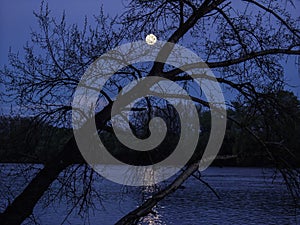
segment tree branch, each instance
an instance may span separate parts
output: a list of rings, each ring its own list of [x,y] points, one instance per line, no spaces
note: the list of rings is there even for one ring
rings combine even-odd
[[[171,77],[176,75],[182,73],[182,71],[185,71],[197,68],[215,68],[226,67],[245,62],[246,61],[257,58],[258,57],[270,55],[282,54],[291,55],[300,55],[300,50],[291,50],[290,48],[286,49],[281,49],[275,48],[277,49],[272,49],[264,50],[256,52],[252,52],[248,54],[238,58],[234,59],[217,62],[201,62],[189,64],[187,64],[179,68],[178,68],[165,72],[164,73],[166,77],[169,76]]]
[[[271,9],[266,7],[263,5],[255,1],[251,0],[244,0],[242,1],[248,2],[254,4],[265,11],[269,12],[271,14],[276,18],[284,25],[299,39],[300,39],[299,33],[300,31],[292,28],[286,21]]]
[[[136,209],[127,214],[127,215],[119,220],[116,224],[117,225],[131,225],[135,223],[141,218],[147,215],[152,212],[153,207],[160,201],[170,194],[177,190],[181,185],[183,183],[196,171],[197,171],[199,166],[199,162],[188,165],[187,167],[172,183],[162,190],[158,192],[151,197]]]

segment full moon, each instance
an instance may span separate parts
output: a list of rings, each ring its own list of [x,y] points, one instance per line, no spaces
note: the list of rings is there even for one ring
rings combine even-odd
[[[146,43],[149,45],[154,45],[156,43],[157,39],[157,38],[154,34],[150,34],[146,36]]]

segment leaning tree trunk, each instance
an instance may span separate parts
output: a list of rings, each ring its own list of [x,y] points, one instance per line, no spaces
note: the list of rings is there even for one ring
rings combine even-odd
[[[5,225],[18,225],[22,223],[25,219],[31,215],[35,206],[44,193],[48,188],[51,184],[58,176],[69,164],[65,163],[60,163],[60,159],[57,158],[45,166],[31,181],[28,185],[19,196],[15,198],[13,202],[8,206],[4,212],[0,214],[0,224]]]
[[[12,203],[8,206],[4,212],[0,214],[0,225],[19,225],[27,218],[31,215],[35,206],[40,199],[43,195],[48,189],[51,184],[56,180],[59,174],[63,171],[69,166],[75,163],[83,163],[84,161],[82,157],[76,144],[74,136],[67,142],[62,151],[54,158],[46,164],[30,182],[20,195],[16,197]],[[110,117],[112,104],[110,104],[95,116],[95,121],[99,127],[104,127],[106,123]]]
[[[16,197],[12,203],[8,206],[4,212],[0,214],[0,225],[18,225],[22,223],[25,219],[31,215],[35,206],[39,200],[47,190],[52,183],[57,179],[58,175],[70,165],[71,165],[75,155],[78,162],[79,156],[79,152],[76,146],[74,137],[72,137],[66,145],[62,152],[49,162],[45,164],[44,168],[39,171],[38,173],[30,182],[20,195]]]

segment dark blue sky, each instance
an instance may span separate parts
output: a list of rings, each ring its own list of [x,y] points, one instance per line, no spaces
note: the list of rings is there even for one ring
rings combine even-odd
[[[38,11],[42,1],[32,0],[28,0],[24,1],[20,0],[0,0],[0,32],[1,36],[0,43],[0,49],[1,53],[0,64],[2,65],[7,62],[7,53],[10,45],[14,51],[22,51],[22,47],[30,37],[31,28],[37,30],[37,26],[36,19],[33,14],[33,10]],[[93,16],[98,14],[101,4],[103,4],[105,11],[111,14],[121,13],[123,7],[122,3],[116,4],[119,1],[111,0],[106,0],[102,1],[96,0],[90,0],[86,1],[80,0],[52,0],[48,2],[51,15],[55,17],[60,17],[65,9],[67,18],[67,22],[83,24],[85,14],[91,22],[93,20]]]
[[[39,10],[40,4],[42,2],[35,0],[28,0],[24,1],[20,0],[1,0],[0,5],[0,32],[1,36],[0,43],[0,50],[1,54],[0,59],[0,66],[1,66],[7,63],[7,53],[10,45],[14,52],[19,51],[22,53],[22,47],[30,37],[30,28],[37,30],[36,18],[33,15],[33,10]],[[76,23],[83,24],[84,16],[88,16],[89,21],[93,21],[93,15],[97,15],[101,4],[103,4],[105,12],[106,12],[112,15],[122,12],[123,4],[121,0],[106,0],[102,1],[96,0],[89,0],[85,1],[81,0],[50,0],[49,6],[53,16],[61,16],[64,9],[66,11],[67,21],[70,23]],[[299,86],[295,88],[286,87],[288,89],[293,90],[300,98],[300,75],[298,72],[296,64],[296,57],[291,57],[285,66],[286,74],[286,78],[289,84],[293,86]],[[292,16],[299,16],[300,8],[300,1],[296,0],[296,9],[291,9]]]

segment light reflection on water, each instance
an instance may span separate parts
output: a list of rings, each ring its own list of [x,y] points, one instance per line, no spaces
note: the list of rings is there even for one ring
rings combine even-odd
[[[141,223],[140,224],[157,225],[168,225],[162,220],[164,220],[162,215],[160,215],[158,210],[155,208],[157,208],[156,206],[153,210],[153,213],[148,215],[142,219]]]
[[[167,225],[164,221],[163,215],[160,212],[160,208],[162,208],[163,207],[159,207],[159,209],[156,205],[153,209],[151,214],[149,214],[145,217],[144,217],[140,223],[140,224],[155,225]],[[145,186],[147,187],[143,187],[142,193],[144,194],[144,198],[147,199],[147,198],[152,196],[158,189],[156,187],[152,186]],[[150,170],[148,174],[145,174],[145,179],[155,179],[155,177],[153,177],[153,172],[152,174]]]
[[[280,180],[276,180],[272,183],[271,177],[272,173],[268,170],[264,170],[265,174],[262,173],[262,169],[256,168],[210,168],[203,173],[202,178],[206,181],[217,191],[221,198],[219,201],[210,190],[198,181],[192,178],[185,183],[183,188],[178,190],[160,202],[153,210],[154,213],[147,216],[140,222],[140,225],[174,225],[223,224],[227,225],[236,224],[300,224],[300,219],[299,210],[295,210],[291,205],[290,197],[286,191],[285,187]],[[106,180],[104,180],[96,184],[101,189],[102,202],[97,205],[98,210],[91,213],[89,218],[90,224],[105,225],[113,224],[127,213],[133,210],[145,199],[158,190],[154,187],[144,187],[143,189],[135,187],[125,187]],[[34,209],[35,215],[39,220],[42,225],[51,225],[60,224],[64,218],[70,206],[63,201],[45,209],[42,208],[41,204]],[[70,216],[68,224],[77,225],[82,225],[84,220],[75,213]],[[0,177],[0,190],[4,190],[8,182],[7,177]],[[150,174],[145,174],[145,179],[152,179]],[[4,208],[4,203],[0,200],[1,212]],[[21,187],[25,187],[22,182],[22,186],[14,186],[16,190]]]

